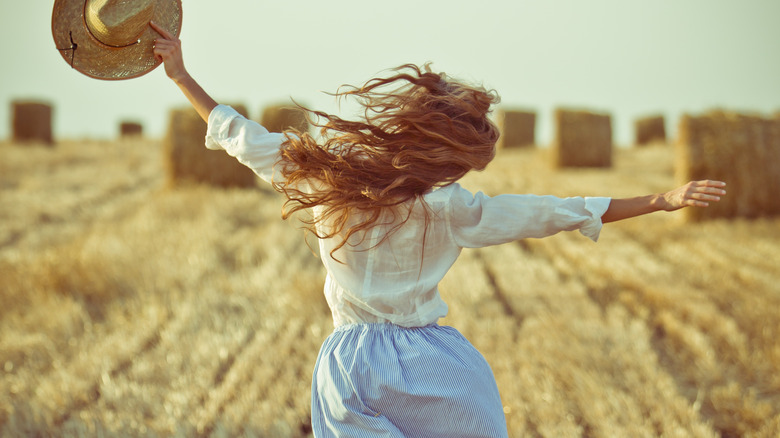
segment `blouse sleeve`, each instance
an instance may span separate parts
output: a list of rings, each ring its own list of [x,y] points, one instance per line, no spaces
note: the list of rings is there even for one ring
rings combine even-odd
[[[217,150],[222,149],[255,172],[259,177],[268,182],[281,181],[281,175],[273,168],[279,157],[279,149],[285,137],[280,133],[271,133],[265,128],[256,122],[246,119],[231,107],[224,105],[218,105],[209,114],[205,145],[208,149]]]
[[[490,197],[480,192],[474,194],[458,186],[452,195],[450,205],[450,221],[453,238],[458,246],[472,248],[500,244],[524,238],[539,238],[553,235],[561,231],[577,230],[595,242],[598,238],[602,225],[601,217],[610,205],[611,198],[580,197],[560,198],[552,196],[520,195],[507,194]]]

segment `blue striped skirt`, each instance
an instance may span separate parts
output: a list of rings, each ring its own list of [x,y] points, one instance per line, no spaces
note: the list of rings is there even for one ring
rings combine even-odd
[[[492,371],[482,355],[454,328],[435,324],[416,328],[407,328],[391,324],[367,323],[340,326],[328,337],[321,348],[313,374],[312,395],[312,426],[315,437],[507,437],[506,424],[501,401]]]

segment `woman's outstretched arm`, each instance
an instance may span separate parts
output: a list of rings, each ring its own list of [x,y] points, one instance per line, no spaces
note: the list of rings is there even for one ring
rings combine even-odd
[[[207,122],[209,115],[217,104],[190,75],[187,71],[184,65],[180,40],[171,33],[150,21],[150,26],[163,37],[155,40],[154,51],[155,56],[163,61],[166,73],[179,87],[203,120]]]
[[[602,217],[602,223],[613,222],[657,211],[673,211],[685,207],[707,207],[709,203],[719,201],[721,196],[726,194],[724,181],[702,180],[690,182],[678,188],[668,192],[631,198],[613,199],[610,203],[609,207]]]

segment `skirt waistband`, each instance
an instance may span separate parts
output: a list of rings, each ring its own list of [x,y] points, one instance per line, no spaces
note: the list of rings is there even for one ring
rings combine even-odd
[[[334,328],[334,333],[340,332],[357,330],[368,331],[381,331],[385,332],[394,331],[403,331],[416,330],[440,326],[436,322],[428,324],[424,326],[408,327],[387,322],[387,323],[379,322],[381,323],[354,323],[339,325]]]

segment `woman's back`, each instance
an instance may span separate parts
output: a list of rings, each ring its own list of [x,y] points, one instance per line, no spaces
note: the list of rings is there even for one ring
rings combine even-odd
[[[324,294],[332,308],[335,325],[362,322],[390,322],[405,326],[423,326],[447,314],[447,306],[439,297],[437,285],[457,257],[460,250],[450,243],[446,205],[448,189],[439,189],[428,194],[422,199],[413,199],[393,209],[383,209],[375,226],[351,237],[346,245],[336,250],[344,236],[338,235],[332,238],[319,240],[321,258],[328,274]],[[349,219],[356,223],[365,219],[358,214]]]
[[[335,325],[366,322],[388,322],[407,327],[416,327],[434,323],[448,312],[438,290],[438,284],[456,260],[463,247],[480,247],[503,243],[527,237],[543,237],[564,230],[578,229],[593,240],[597,239],[601,226],[600,217],[609,205],[609,198],[561,198],[531,195],[502,195],[490,197],[479,192],[475,195],[455,183],[432,191],[393,210],[383,209],[375,226],[364,232],[353,235],[344,246],[337,248],[345,236],[338,235],[319,241],[321,257],[328,273],[325,288],[325,295],[332,310]],[[360,215],[353,215],[351,219],[357,222],[364,220]]]

